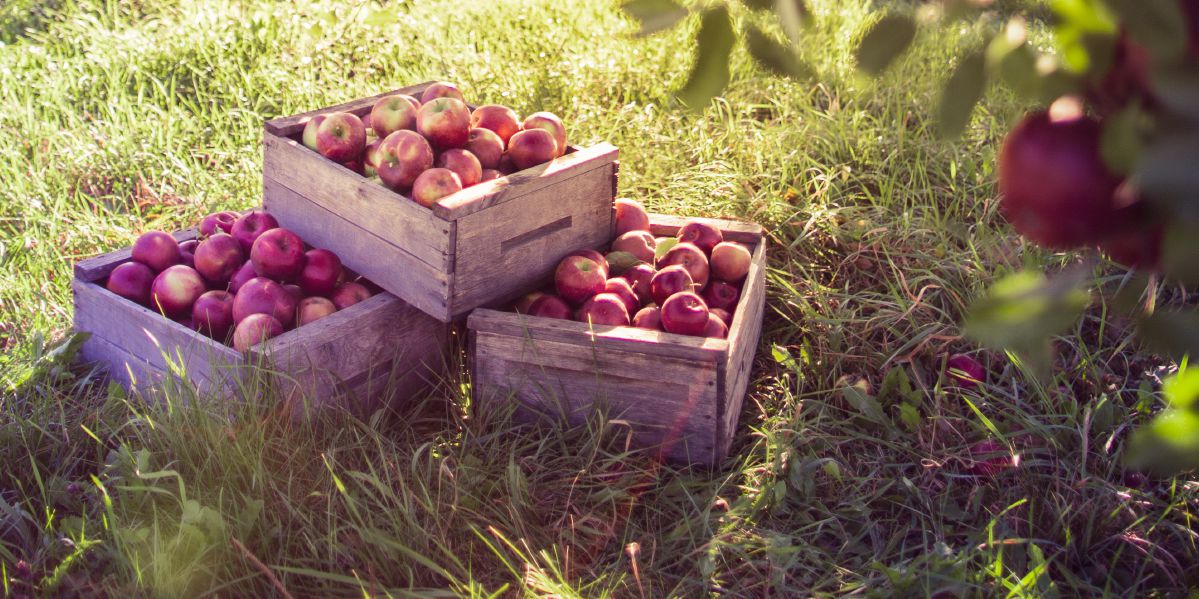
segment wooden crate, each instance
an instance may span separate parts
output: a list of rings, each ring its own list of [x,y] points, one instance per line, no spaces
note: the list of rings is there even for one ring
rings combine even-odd
[[[598,326],[594,330],[586,323],[528,316],[509,311],[478,309],[469,318],[474,398],[484,410],[501,409],[515,401],[516,417],[523,422],[548,416],[578,425],[595,409],[606,409],[609,418],[627,423],[637,447],[660,448],[662,456],[672,461],[712,466],[720,463],[727,454],[736,427],[760,333],[764,306],[765,239],[759,225],[701,218],[719,226],[726,239],[750,246],[753,260],[727,339],[698,338],[630,327]],[[656,236],[672,236],[689,219],[651,214],[651,232]]]
[[[305,121],[316,114],[343,111],[365,116],[379,98],[396,92],[419,96],[430,83],[426,83],[320,110],[267,121],[264,133],[264,205],[282,224],[310,242],[338,253],[345,265],[361,273],[386,290],[446,323],[477,307],[514,296],[549,273],[563,256],[578,247],[601,244],[611,237],[614,224],[613,203],[617,188],[618,149],[604,142],[587,148],[568,146],[568,154],[548,163],[464,189],[427,208],[318,154],[299,143]]]
[[[102,364],[113,378],[129,390],[151,391],[173,379],[186,378],[202,393],[215,393],[232,397],[239,396],[254,379],[276,386],[297,415],[306,407],[341,406],[363,415],[379,407],[382,401],[400,401],[421,392],[446,372],[450,335],[448,326],[388,293],[382,293],[305,326],[290,330],[257,346],[244,354],[140,305],[109,292],[103,285],[109,273],[118,265],[132,259],[128,248],[78,262],[72,284],[75,308],[74,329],[92,334],[81,349],[82,360]],[[196,238],[194,230],[174,234],[179,241]]]

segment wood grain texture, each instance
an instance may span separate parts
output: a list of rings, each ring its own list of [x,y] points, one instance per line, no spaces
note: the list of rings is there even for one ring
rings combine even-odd
[[[750,269],[743,287],[743,292],[736,309],[729,335],[730,343],[728,360],[721,372],[722,411],[719,422],[717,455],[723,459],[727,454],[736,430],[760,338],[765,306],[766,241],[763,237],[754,247]]]
[[[80,349],[79,357],[82,361],[101,365],[111,378],[127,390],[133,392],[148,394],[158,387],[166,377],[166,372],[131,354],[101,337],[93,334]]]
[[[355,271],[427,313],[445,321],[451,320],[448,308],[449,274],[413,257],[401,248],[384,238],[362,230],[357,224],[311,201],[304,196],[269,178],[264,178],[264,206],[283,223],[312,245],[327,248],[338,254],[345,266]]]
[[[79,261],[74,265],[74,277],[89,282],[97,282],[106,277],[121,263],[131,260],[132,246]],[[179,242],[198,238],[198,232],[195,228],[177,232],[171,235]]]
[[[415,96],[418,100],[425,89],[435,82],[430,81],[398,89],[324,108],[289,116],[277,118],[266,122],[264,126],[266,131],[279,136],[288,137],[302,133],[306,121],[315,115],[334,112],[351,112],[361,117],[368,113],[378,100],[392,94],[406,94]]]

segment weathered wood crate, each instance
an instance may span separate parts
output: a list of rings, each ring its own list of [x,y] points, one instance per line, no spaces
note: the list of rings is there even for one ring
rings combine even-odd
[[[366,116],[379,98],[396,92],[420,96],[430,82],[311,112],[267,121],[264,128],[264,205],[281,223],[315,245],[335,251],[345,264],[393,294],[446,323],[477,307],[514,296],[549,273],[563,256],[578,247],[601,244],[611,237],[614,222],[613,209],[619,164],[617,148],[604,142],[587,148],[569,146],[567,154],[551,162],[464,189],[427,208],[304,147],[300,140],[305,121],[314,115],[340,111]]]
[[[760,334],[764,307],[765,239],[759,225],[701,218],[720,227],[726,239],[750,246],[753,259],[727,339],[702,338],[621,326],[591,326],[586,323],[528,316],[509,311],[478,309],[468,319],[474,395],[482,410],[495,410],[514,405],[519,422],[547,418],[579,424],[595,409],[606,409],[608,417],[628,424],[636,447],[657,448],[670,461],[715,466],[726,457],[735,431]],[[651,232],[656,236],[672,236],[689,219],[651,214]]]
[[[167,383],[166,378],[186,379],[201,392],[237,397],[254,381],[274,386],[297,415],[306,413],[307,408],[342,407],[363,415],[381,406],[383,401],[399,402],[425,390],[446,372],[450,339],[448,326],[388,293],[382,293],[305,326],[290,330],[257,346],[244,354],[136,303],[109,292],[103,285],[110,271],[132,258],[128,248],[78,262],[72,282],[75,310],[74,329],[92,334],[81,348],[81,359],[103,365],[113,379],[129,390],[151,391]],[[195,230],[174,234],[179,241],[195,238]]]

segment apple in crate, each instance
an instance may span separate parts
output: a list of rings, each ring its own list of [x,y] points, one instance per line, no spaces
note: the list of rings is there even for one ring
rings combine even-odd
[[[250,259],[258,275],[282,281],[293,281],[300,275],[305,265],[304,243],[297,234],[287,229],[276,228],[263,233],[254,243],[250,252]],[[279,319],[284,323],[288,319]]]
[[[464,97],[462,93],[454,83],[446,82],[435,82],[425,89],[420,99],[421,105],[426,104],[435,99],[440,98],[453,98],[464,103]]]
[[[106,289],[120,296],[145,306],[150,306],[151,292],[151,287],[155,277],[154,271],[149,267],[139,262],[126,262],[116,267],[110,274],[106,283]]]
[[[378,175],[385,185],[393,189],[410,189],[419,175],[433,166],[434,156],[433,150],[428,141],[418,133],[407,130],[400,130],[391,134],[381,142],[378,152],[379,156],[376,168]]]
[[[637,230],[627,232],[617,237],[612,243],[612,250],[627,252],[642,262],[651,263],[655,261],[656,240],[648,231]]]
[[[196,250],[195,261],[195,269],[209,282],[215,286],[223,286],[241,269],[245,262],[244,253],[240,244],[235,238],[228,234],[218,233],[201,242]]]
[[[517,171],[524,170],[554,159],[557,155],[557,146],[551,134],[542,129],[526,129],[515,134],[509,141],[507,153]]]
[[[572,312],[568,304],[559,297],[551,294],[545,294],[533,302],[529,308],[529,315],[539,317],[553,318],[567,320],[571,319]]]
[[[503,156],[505,145],[504,141],[494,132],[485,128],[474,128],[470,131],[465,149],[474,154],[483,169],[497,169]]]
[[[180,264],[181,256],[178,243],[171,235],[161,231],[149,231],[139,236],[132,247],[132,260],[146,265],[156,272],[160,272],[173,265]]]
[[[599,293],[586,300],[575,314],[576,320],[594,325],[626,326],[630,324],[630,318],[624,300],[618,295],[611,293]]]
[[[568,256],[560,262],[555,272],[555,286],[560,296],[567,302],[576,306],[581,304],[593,295],[603,292],[606,284],[607,275],[606,270],[594,260],[581,256]]]
[[[701,248],[691,243],[681,241],[665,253],[659,261],[659,267],[665,267],[679,265],[687,269],[694,283],[701,289],[705,287],[709,278],[709,266],[707,257]]]
[[[254,269],[252,262],[246,261],[241,267],[230,279],[227,288],[232,293],[237,293],[244,284],[250,280],[259,276]]]
[[[591,260],[600,266],[603,271],[605,278],[608,278],[610,274],[608,263],[604,254],[592,249],[583,248],[585,249],[576,250],[567,255],[570,256],[580,256]]]
[[[635,201],[621,198],[615,200],[615,212],[616,234],[620,235],[633,230],[650,231],[650,226],[648,214],[643,205]]]
[[[512,136],[521,130],[521,123],[516,112],[505,106],[493,104],[476,107],[471,116],[471,127],[480,128],[494,132],[502,142],[501,149],[506,146]]]
[[[463,188],[477,184],[481,180],[482,172],[482,166],[477,157],[467,150],[457,148],[453,148],[440,153],[435,160],[436,167],[449,169],[457,174]]]
[[[703,336],[713,338],[727,338],[728,334],[728,325],[717,315],[709,312],[708,317],[708,321],[703,331]]]
[[[698,247],[706,254],[710,253],[716,245],[723,241],[723,234],[717,227],[709,223],[697,221],[689,221],[683,225],[678,232],[677,237],[681,242],[686,242],[694,244]]]
[[[736,308],[740,295],[740,291],[738,287],[723,281],[716,280],[710,283],[703,291],[702,296],[709,308],[717,308],[732,313]]]
[[[643,308],[636,313],[632,321],[632,325],[636,327],[651,330],[662,330],[661,322],[660,309],[656,306],[651,305]]]
[[[489,181],[494,179],[498,179],[505,176],[504,173],[494,169],[488,169],[486,168],[482,170],[480,181],[481,182]]]
[[[370,118],[371,126],[378,138],[386,138],[390,133],[400,130],[415,130],[418,107],[414,106],[407,96],[395,94],[383,98],[377,101],[370,112]]]
[[[418,112],[417,121],[417,131],[428,139],[434,148],[440,150],[464,147],[469,139],[470,123],[470,113],[468,107],[462,101],[448,97],[442,97],[423,104]]]
[[[234,295],[228,292],[220,290],[211,290],[202,294],[193,305],[191,315],[192,324],[195,329],[215,339],[222,341],[226,340],[235,323],[232,311]]]
[[[732,314],[728,311],[718,308],[710,308],[710,312],[718,317],[724,322],[726,326],[731,326],[732,322]]]
[[[301,137],[303,145],[314,151],[318,151],[317,140],[317,131],[320,125],[325,119],[327,115],[322,114],[311,117],[307,120]]]
[[[193,268],[178,264],[169,267],[157,275],[151,285],[150,307],[159,310],[170,318],[181,318],[189,315],[195,301],[207,290],[203,277]]]
[[[383,139],[375,139],[367,144],[362,158],[363,162],[363,175],[369,178],[377,176],[378,165],[381,158],[380,149]]]
[[[235,295],[233,305],[233,315],[235,322],[240,323],[251,315],[258,313],[272,315],[281,323],[289,323],[293,321],[297,302],[292,294],[287,291],[282,285],[270,279],[262,277],[257,277],[246,282]]]
[[[556,149],[555,157],[559,157],[565,154],[567,143],[567,136],[565,127],[561,119],[552,113],[548,112],[537,112],[527,116],[523,124],[523,130],[541,129],[549,133],[554,140]]]
[[[641,304],[627,279],[619,278],[611,278],[606,281],[604,292],[616,295],[620,297],[626,308],[627,313],[631,315],[636,313]]]
[[[695,336],[703,336],[710,320],[710,314],[706,305],[700,296],[692,292],[682,292],[671,295],[661,306],[661,318],[663,327],[667,332]]]
[[[278,221],[271,215],[260,208],[249,212],[238,218],[231,228],[230,234],[239,241],[244,251],[249,252],[255,240],[262,234],[267,231],[278,227]]]
[[[343,272],[343,267],[338,255],[326,249],[313,249],[305,253],[304,266],[297,280],[298,284],[306,295],[326,296],[334,291]]]
[[[279,320],[268,314],[256,313],[237,323],[233,337],[233,346],[237,351],[245,352],[254,346],[260,343],[283,333],[283,326]]]
[[[528,314],[532,304],[538,299],[546,295],[543,291],[533,291],[521,297],[521,299],[517,300],[514,305],[514,311],[521,314]]]
[[[651,280],[651,299],[660,306],[672,295],[683,292],[688,292],[694,290],[694,284],[688,271],[683,266],[676,265],[666,267],[656,272]]]
[[[461,181],[457,174],[448,169],[435,167],[422,172],[413,183],[411,195],[412,199],[422,206],[430,207],[442,198],[461,190],[463,186]]]
[[[370,290],[360,283],[354,282],[347,282],[335,289],[330,298],[337,309],[341,310],[367,299],[371,296]]]
[[[750,252],[745,246],[734,242],[721,242],[712,249],[710,265],[711,273],[717,279],[732,282],[739,282],[747,276],[752,259]]]
[[[331,300],[323,297],[308,297],[300,301],[297,310],[297,326],[303,326],[336,312],[337,308]]]
[[[195,253],[200,243],[198,240],[192,239],[179,243],[180,259],[180,263],[184,265],[194,267],[195,261]]]
[[[199,226],[199,234],[203,237],[208,237],[219,232],[230,233],[233,225],[239,217],[238,213],[230,211],[224,211],[206,215],[202,220]]]
[[[622,276],[628,280],[640,303],[644,304],[652,301],[651,282],[656,272],[652,265],[643,263],[634,265],[625,271]]]
[[[366,129],[361,119],[352,113],[342,112],[335,112],[327,115],[317,128],[316,135],[317,151],[327,158],[339,163],[347,163],[361,156],[365,148],[366,142]]]

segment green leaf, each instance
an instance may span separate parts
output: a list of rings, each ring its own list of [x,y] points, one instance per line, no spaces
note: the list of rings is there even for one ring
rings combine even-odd
[[[913,405],[908,403],[904,403],[899,406],[899,417],[902,424],[911,431],[915,432],[919,428],[921,421],[921,417],[918,409]]]
[[[802,29],[812,23],[813,18],[805,0],[776,0],[775,5],[775,10],[785,32],[793,43],[799,43]]]
[[[845,386],[842,390],[842,394],[846,401],[848,403],[857,410],[869,421],[886,426],[888,426],[889,422],[884,413],[881,404],[873,397],[866,393],[862,385]]]
[[[999,78],[1016,93],[1026,99],[1036,99],[1040,86],[1041,79],[1037,67],[1038,54],[1026,41],[1026,26],[1023,19],[1014,18],[1009,21],[1002,33],[993,37],[986,49],[987,66],[991,74]]]
[[[1187,41],[1187,20],[1182,10],[1180,0],[1104,0],[1105,4],[1119,17],[1121,25],[1131,38],[1146,48],[1151,55],[1160,61],[1169,61],[1181,57],[1186,49]]]
[[[1133,171],[1142,149],[1142,143],[1139,131],[1141,119],[1141,110],[1138,102],[1133,102],[1117,113],[1105,119],[1100,142],[1100,152],[1105,163],[1112,172],[1122,175],[1126,175]]]
[[[1142,318],[1138,325],[1138,336],[1156,351],[1166,354],[1178,359],[1188,355],[1199,358],[1199,314],[1193,310],[1159,310],[1153,314]]]
[[[878,20],[862,38],[856,52],[858,67],[869,74],[878,75],[883,71],[901,54],[911,45],[916,33],[916,23],[910,16],[898,14],[889,14]]]
[[[696,111],[701,111],[708,106],[712,99],[721,93],[727,85],[730,77],[729,68],[729,60],[735,40],[735,36],[730,15],[726,6],[719,6],[705,12],[702,18],[697,40],[698,52],[697,58],[686,83],[678,95],[687,106]]]
[[[673,0],[631,0],[622,4],[622,10],[639,22],[641,26],[638,35],[645,35],[672,27],[688,15],[688,10]]]
[[[1199,411],[1199,368],[1188,368],[1178,371],[1163,384],[1163,394],[1168,401],[1171,408],[1184,410]]]
[[[672,237],[663,240],[663,241],[657,244],[655,251],[655,261],[660,259],[672,248],[679,242],[677,238]]]
[[[959,63],[943,88],[939,113],[941,135],[948,139],[955,139],[959,137],[969,122],[971,114],[975,106],[982,97],[987,82],[984,52],[976,51],[965,58]]]
[[[756,62],[764,68],[777,74],[798,79],[810,77],[812,72],[811,68],[794,54],[791,48],[775,40],[751,24],[746,31],[746,43],[747,49]]]
[[[1100,0],[1051,0],[1050,6],[1058,17],[1055,26],[1055,40],[1059,48],[1059,54],[1067,68],[1079,73],[1085,72],[1092,67],[1095,39],[1100,38],[1107,38],[1110,42],[1116,31],[1117,27],[1115,18]]]
[[[1080,276],[1060,276],[1052,280],[1037,272],[1025,271],[1005,277],[994,284],[986,296],[972,304],[964,323],[966,335],[989,346],[1002,349],[1014,349],[1030,351],[1042,344],[1052,335],[1060,333],[1075,323],[1090,303],[1090,295],[1084,287]]]

